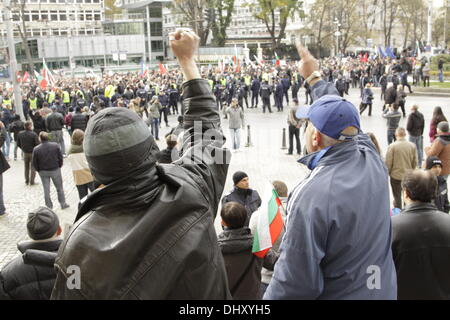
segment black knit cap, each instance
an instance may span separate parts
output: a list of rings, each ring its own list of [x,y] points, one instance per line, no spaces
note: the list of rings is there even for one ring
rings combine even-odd
[[[429,170],[434,166],[436,165],[440,165],[442,168],[442,162],[438,157],[434,156],[431,156],[427,158],[426,163],[426,169]]]
[[[50,209],[46,207],[40,207],[33,211],[28,214],[27,226],[27,230],[29,237],[35,240],[42,240],[52,238],[56,233],[58,229],[59,225],[59,219],[57,215]]]
[[[138,170],[144,166],[154,166],[156,162],[155,155],[159,150],[148,127],[142,119],[134,112],[125,108],[115,107],[106,108],[97,113],[88,123],[85,134],[83,145],[86,157],[91,171],[96,181],[105,185],[124,177],[130,175],[133,171]]]
[[[242,171],[238,171],[233,174],[233,179],[234,185],[236,185],[243,179],[249,176],[244,172]]]

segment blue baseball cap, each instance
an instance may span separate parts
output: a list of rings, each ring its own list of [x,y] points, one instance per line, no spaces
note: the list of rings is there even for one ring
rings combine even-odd
[[[297,119],[309,119],[318,131],[336,140],[352,140],[355,136],[350,136],[342,135],[341,132],[348,127],[354,127],[361,131],[359,113],[353,104],[340,96],[334,95],[324,95],[310,106],[298,107],[296,114]]]

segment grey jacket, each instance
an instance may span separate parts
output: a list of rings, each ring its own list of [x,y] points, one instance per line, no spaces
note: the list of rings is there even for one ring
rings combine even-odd
[[[394,130],[398,128],[399,124],[402,114],[401,112],[397,110],[395,111],[389,111],[389,109],[387,107],[382,115],[384,119],[385,117],[387,120],[387,128],[390,130]]]
[[[368,136],[361,133],[356,140],[345,142],[306,156],[299,161],[313,171],[291,193],[288,200],[286,231],[280,247],[280,257],[275,266],[273,277],[263,299],[395,299],[397,295],[396,274],[391,249],[391,227],[387,170],[375,147]],[[338,95],[334,85],[321,80],[313,86],[313,99],[327,94]],[[365,174],[355,174],[361,172]]]
[[[244,122],[244,113],[240,107],[232,108],[234,107],[228,107],[225,112],[229,119],[229,129],[238,129],[243,128],[243,130],[245,125]]]

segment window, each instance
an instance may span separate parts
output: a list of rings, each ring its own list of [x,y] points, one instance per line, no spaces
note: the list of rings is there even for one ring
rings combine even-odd
[[[153,51],[162,51],[163,49],[163,41],[151,41],[152,52]]]
[[[58,21],[58,18],[57,11],[50,11],[50,20],[53,21]]]
[[[99,21],[101,20],[101,15],[99,12],[98,14],[94,14],[94,20]]]
[[[150,18],[162,18],[162,7],[151,7],[149,11],[150,11]]]
[[[39,19],[39,12],[37,11],[31,11],[31,21],[38,21]]]
[[[83,0],[76,0],[77,3],[83,3]]]
[[[90,11],[90,13],[86,13],[86,21],[92,21],[93,19],[93,15]]]
[[[49,18],[48,14],[48,11],[41,11],[41,20],[47,20],[48,22],[48,16]]]
[[[49,0],[50,3],[56,3],[58,1],[56,0]]]
[[[162,23],[160,22],[151,22],[150,24],[151,32],[151,36],[162,36]]]
[[[67,15],[64,13],[60,12],[60,13],[59,17],[60,21],[67,21]]]

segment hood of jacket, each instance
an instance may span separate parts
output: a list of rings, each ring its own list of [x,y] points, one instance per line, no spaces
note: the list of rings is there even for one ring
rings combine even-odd
[[[250,229],[245,227],[246,228],[234,229],[225,229],[218,237],[219,245],[223,253],[236,253],[249,250],[253,244],[253,236]]]

